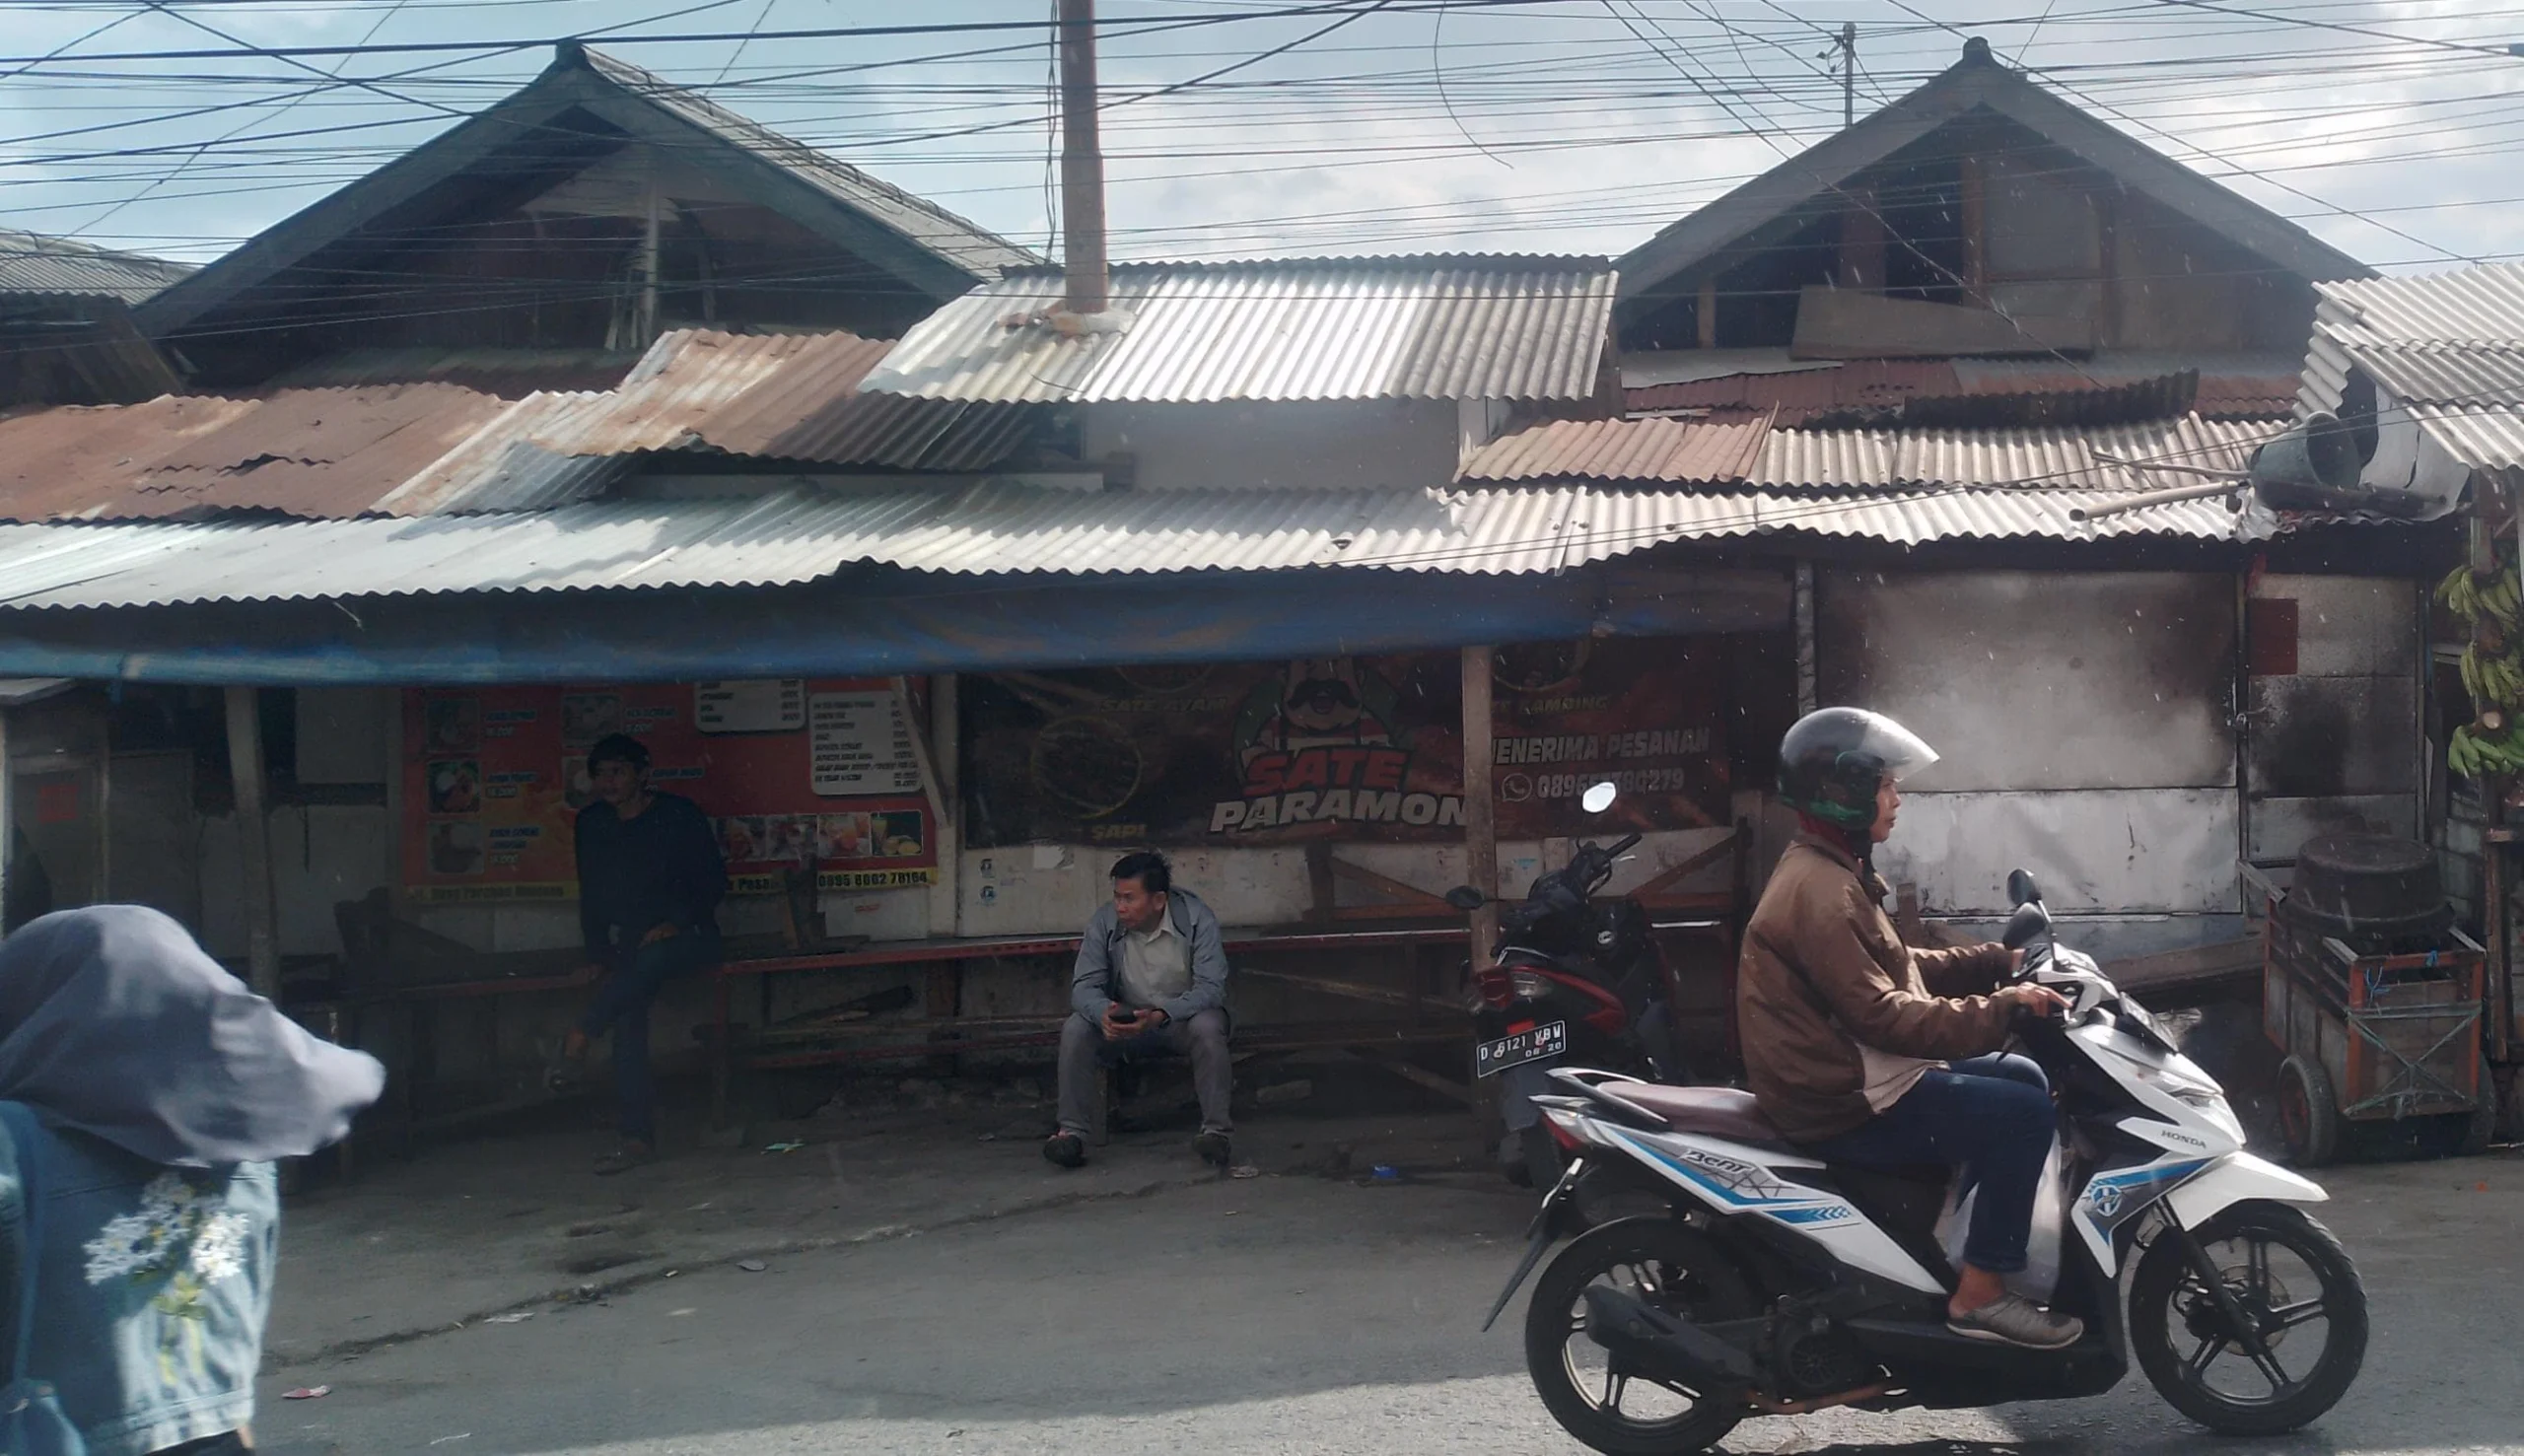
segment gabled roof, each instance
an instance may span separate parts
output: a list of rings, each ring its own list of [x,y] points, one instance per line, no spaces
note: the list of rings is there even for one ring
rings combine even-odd
[[[2251,252],[2311,280],[2372,278],[2374,270],[2295,225],[2070,104],[1995,59],[1984,39],[1967,41],[1962,59],[1920,88],[1667,228],[1617,261],[1624,299],[1653,292],[1676,274],[1720,253],[1934,131],[1979,110],[2008,119]]]
[[[938,299],[951,298],[1006,268],[1038,262],[1035,254],[965,220],[619,60],[563,41],[550,67],[513,96],[272,228],[152,300],[138,313],[143,327],[166,338],[256,286],[378,224],[426,207],[426,194],[495,161],[507,172],[566,175],[626,143],[643,143],[698,159],[718,179]]]
[[[133,253],[110,250],[77,241],[0,228],[0,294],[61,295],[111,298],[128,305],[142,302],[192,273],[193,266]]]
[[[1117,330],[1066,330],[1044,314],[1062,300],[1065,284],[1057,271],[1027,271],[976,289],[915,325],[866,380],[868,391],[981,402],[1168,402],[1375,399],[1570,399],[1593,393],[1609,325],[1616,280],[1604,259],[1498,254],[1118,264],[1110,270],[1111,308],[1128,321]]]

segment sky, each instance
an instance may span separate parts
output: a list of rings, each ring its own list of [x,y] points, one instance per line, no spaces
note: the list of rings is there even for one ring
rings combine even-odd
[[[1855,24],[1860,115],[1951,65],[1971,35],[2070,102],[2390,272],[2524,257],[2524,0],[1101,0],[1100,59],[1113,254],[1124,259],[1474,251],[1614,254],[1838,129],[1844,102],[1834,35]],[[550,61],[552,38],[573,35],[1035,248],[1054,241],[1049,35],[1046,0],[217,0],[0,2],[0,224],[186,260],[206,261],[515,90]],[[908,35],[643,42],[637,37],[1015,23],[1015,28]],[[451,44],[486,48],[281,57],[269,48]]]

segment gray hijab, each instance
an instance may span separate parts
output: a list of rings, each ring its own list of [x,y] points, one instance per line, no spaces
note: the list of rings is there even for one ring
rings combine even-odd
[[[179,924],[157,911],[135,906],[99,906],[42,916],[0,941],[0,1099],[26,1102],[53,1125],[78,1129],[159,1164],[203,1168],[308,1154],[345,1136],[354,1114],[378,1098],[385,1073],[375,1058],[331,1045],[306,1032],[208,957]]]

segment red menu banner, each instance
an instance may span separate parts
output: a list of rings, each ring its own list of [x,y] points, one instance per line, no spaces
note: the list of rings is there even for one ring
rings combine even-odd
[[[576,812],[593,800],[585,757],[594,742],[616,731],[637,738],[651,750],[654,788],[689,797],[713,820],[736,893],[772,891],[786,869],[812,865],[823,889],[877,889],[929,883],[937,878],[937,845],[916,733],[923,704],[916,679],[908,699],[887,679],[781,679],[605,687],[423,689],[404,694],[401,856],[405,892],[420,902],[566,900],[578,893],[572,827]]]

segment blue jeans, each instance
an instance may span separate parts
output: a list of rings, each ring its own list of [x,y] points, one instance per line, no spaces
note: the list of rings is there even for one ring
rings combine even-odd
[[[1949,1070],[1930,1070],[1892,1106],[1852,1131],[1805,1145],[1828,1160],[1875,1168],[1937,1163],[1966,1167],[1978,1191],[1964,1250],[1967,1265],[2000,1275],[2023,1271],[2039,1181],[2056,1134],[2056,1116],[2045,1074],[2037,1064],[2019,1055],[1993,1054],[1950,1064]]]
[[[706,969],[720,961],[721,939],[715,932],[686,930],[663,940],[615,951],[612,973],[603,981],[579,1026],[591,1038],[612,1031],[611,1054],[623,1136],[630,1141],[655,1145],[656,1088],[650,1061],[650,1012],[666,983]]]

